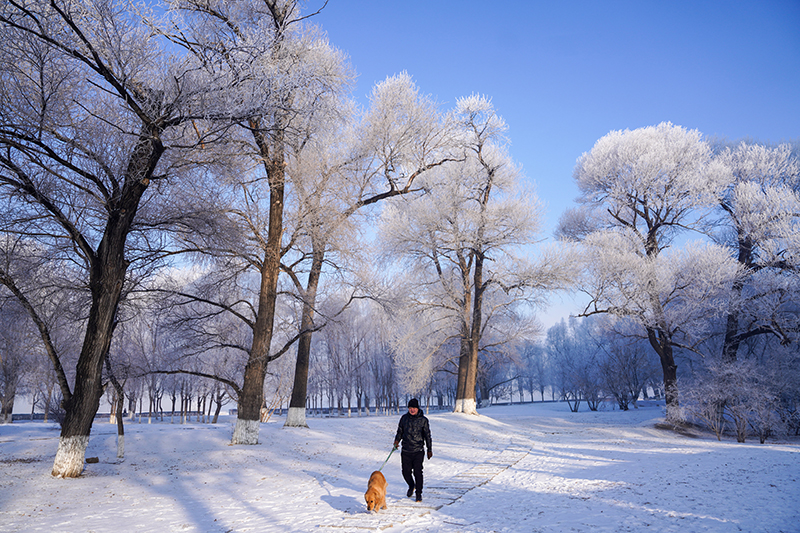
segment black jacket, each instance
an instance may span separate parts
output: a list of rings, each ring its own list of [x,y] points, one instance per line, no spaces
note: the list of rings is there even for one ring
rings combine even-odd
[[[412,453],[424,451],[424,444],[430,452],[432,449],[432,442],[428,419],[423,414],[421,408],[414,417],[408,412],[401,417],[395,439],[395,441],[402,441],[402,453]]]

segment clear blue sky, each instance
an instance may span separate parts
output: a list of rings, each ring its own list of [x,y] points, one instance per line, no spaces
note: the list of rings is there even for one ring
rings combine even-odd
[[[522,165],[526,175],[537,184],[539,195],[548,207],[544,233],[551,234],[560,215],[578,195],[571,176],[577,158],[610,130],[642,127],[667,121],[714,136],[735,140],[746,137],[771,142],[800,139],[800,0],[705,1],[521,0],[331,0],[314,22],[326,31],[332,44],[348,54],[359,77],[355,96],[366,97],[374,83],[403,70],[412,75],[422,92],[428,93],[449,109],[458,97],[476,93],[488,95],[509,126],[512,156]],[[308,0],[307,9],[320,6],[323,0]]]

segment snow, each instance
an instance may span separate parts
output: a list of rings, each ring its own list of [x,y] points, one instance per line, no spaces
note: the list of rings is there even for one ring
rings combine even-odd
[[[390,533],[455,532],[759,532],[800,532],[800,440],[784,439],[761,446],[757,441],[740,444],[695,431],[693,436],[659,428],[664,408],[652,405],[625,412],[613,410],[572,413],[561,402],[484,408],[479,416],[449,413],[430,413],[434,457],[425,463],[425,490],[421,504],[406,498],[398,453],[392,455],[383,470],[389,484],[387,512],[367,513],[363,496],[370,473],[380,467],[390,452],[399,415],[343,418],[308,418],[309,428],[284,428],[280,416],[261,425],[258,446],[229,446],[235,419],[222,417],[219,424],[126,423],[126,458],[120,462],[116,457],[115,425],[95,422],[86,457],[98,456],[99,463],[87,465],[81,479],[58,479],[49,475],[60,435],[56,426],[39,422],[20,422],[0,427],[0,531],[97,532],[148,531],[227,532],[302,532],[385,531]]]

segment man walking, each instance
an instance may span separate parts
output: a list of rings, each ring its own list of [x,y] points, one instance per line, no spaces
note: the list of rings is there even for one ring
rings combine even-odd
[[[427,459],[432,458],[432,442],[428,419],[424,416],[416,398],[412,398],[408,403],[408,412],[401,417],[394,443],[395,450],[402,440],[401,462],[402,466],[402,474],[408,485],[407,497],[411,497],[416,491],[416,502],[422,502],[423,478],[423,464],[425,453],[425,447],[427,447]]]

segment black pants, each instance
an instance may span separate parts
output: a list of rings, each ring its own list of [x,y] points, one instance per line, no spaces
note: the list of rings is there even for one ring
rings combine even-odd
[[[419,452],[401,453],[402,474],[409,487],[415,489],[417,497],[421,497],[423,486],[423,472],[424,450]]]

